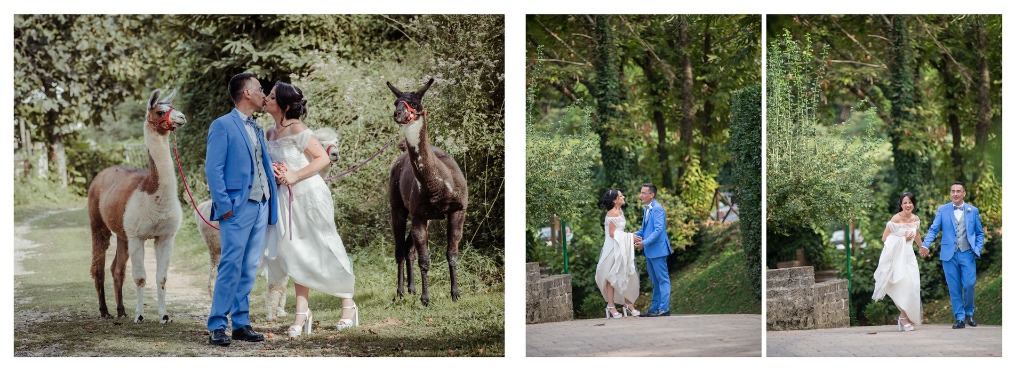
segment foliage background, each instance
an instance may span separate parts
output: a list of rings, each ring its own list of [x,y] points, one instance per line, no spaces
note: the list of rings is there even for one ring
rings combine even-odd
[[[852,279],[851,316],[856,323],[866,324],[891,322],[898,310],[887,300],[872,304],[873,274],[880,250],[884,225],[897,210],[896,200],[903,191],[914,192],[924,231],[930,224],[939,205],[949,202],[948,189],[954,179],[967,183],[967,201],[980,209],[986,234],[985,248],[978,263],[979,283],[978,294],[995,295],[985,302],[1001,304],[1002,197],[1002,16],[996,15],[798,15],[768,17],[768,93],[767,192],[768,266],[794,259],[798,248],[804,250],[817,268],[835,268]],[[927,309],[949,303],[936,242],[931,248],[935,255],[919,260],[926,319],[950,320],[949,313]],[[851,274],[847,274],[847,255],[828,242],[828,236],[852,220],[864,238],[864,247],[854,247],[850,257]],[[978,314],[992,324],[1001,323],[1001,308]]]
[[[563,272],[563,255],[536,234],[549,225],[552,213],[566,221],[574,235],[568,253],[569,272],[573,274],[573,303],[578,317],[598,317],[604,303],[592,279],[601,248],[604,211],[598,207],[600,197],[610,188],[620,189],[626,197],[627,231],[639,228],[642,216],[637,194],[642,183],[653,182],[658,188],[657,199],[668,211],[667,231],[675,253],[668,258],[673,280],[695,281],[678,273],[687,267],[710,266],[707,262],[743,259],[726,272],[740,281],[727,286],[744,285],[744,297],[756,301],[760,296],[760,232],[745,238],[744,248],[759,248],[740,257],[721,256],[723,239],[738,234],[706,224],[712,207],[717,207],[716,192],[744,193],[738,179],[760,190],[760,165],[744,168],[737,166],[729,147],[736,91],[760,83],[760,17],[743,15],[527,15],[527,115],[526,138],[527,221],[527,261],[542,261],[557,273]],[[681,301],[695,300],[677,283],[671,296],[673,313],[707,313]],[[637,306],[644,308],[650,293],[642,253],[636,258],[643,291]],[[725,313],[760,313],[759,303],[726,302]],[[761,215],[756,209],[740,206],[740,215]],[[754,145],[748,141],[742,148]]]
[[[15,17],[15,117],[28,131],[15,130],[19,157],[26,160],[22,175],[43,175],[84,194],[92,176],[107,166],[123,162],[126,144],[140,141],[144,100],[153,88],[180,89],[174,104],[187,116],[190,123],[173,134],[190,187],[198,202],[209,197],[202,168],[208,124],[232,108],[225,84],[232,75],[245,71],[257,72],[267,92],[277,80],[294,83],[304,90],[311,107],[305,121],[311,128],[332,127],[339,133],[342,158],[332,170],[338,173],[366,159],[397,134],[398,127],[391,119],[393,96],[384,84],[387,80],[408,91],[421,86],[432,76],[436,81],[424,100],[430,116],[429,131],[434,144],[454,155],[469,180],[470,199],[463,242],[465,250],[482,252],[500,267],[503,263],[504,164],[504,16],[256,15],[19,15]],[[346,242],[364,246],[376,240],[390,240],[386,186],[387,172],[400,151],[394,145],[357,172],[331,183],[339,229]],[[30,152],[30,143],[47,143],[48,155]],[[444,238],[442,225],[432,225],[432,238]],[[259,121],[265,128],[272,125],[269,115]],[[45,168],[36,167],[36,158],[47,160]],[[189,205],[183,187],[182,202]]]

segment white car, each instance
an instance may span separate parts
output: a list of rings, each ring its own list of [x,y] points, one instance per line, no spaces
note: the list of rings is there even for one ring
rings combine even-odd
[[[829,241],[839,250],[844,250],[847,248],[845,246],[846,240],[845,236],[846,234],[844,230],[838,230],[834,231]],[[864,245],[864,238],[861,233],[860,229],[855,229],[854,236],[855,243],[854,248],[862,248]]]
[[[541,227],[537,236],[539,238],[543,238],[548,246],[552,245],[551,236],[551,227],[543,227],[542,229]],[[566,227],[566,245],[570,244],[574,236],[573,231],[570,227]]]

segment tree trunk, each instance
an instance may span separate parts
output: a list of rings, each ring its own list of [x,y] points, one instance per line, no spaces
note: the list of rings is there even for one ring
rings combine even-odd
[[[678,162],[679,166],[677,175],[681,177],[686,174],[686,167],[688,164],[689,155],[693,142],[693,135],[695,119],[695,100],[693,90],[694,81],[692,67],[692,63],[688,55],[690,44],[688,32],[689,28],[686,16],[682,16],[679,31],[679,42],[681,79],[681,110],[682,114],[680,122],[679,130],[681,142],[680,149],[680,156]]]
[[[50,135],[51,158],[55,166],[58,179],[61,187],[65,189],[68,185],[67,162],[66,154],[63,142],[63,134],[58,132]]]
[[[635,157],[630,157],[622,147],[613,145],[612,139],[619,136],[622,115],[620,107],[622,99],[620,80],[621,69],[619,56],[619,52],[611,22],[613,16],[605,15],[597,15],[595,26],[596,45],[595,72],[595,89],[594,96],[597,102],[597,131],[600,138],[600,151],[605,173],[605,186],[624,186],[635,177]]]
[[[956,93],[961,86],[958,81],[953,70],[953,66],[948,55],[943,55],[938,70],[940,71],[945,92],[945,109],[952,136],[952,146],[951,155],[955,176],[957,180],[964,180],[963,175],[963,159],[961,151],[962,137],[962,132],[961,125],[959,121],[959,109],[958,104],[960,99]]]
[[[897,191],[915,190],[924,185],[929,167],[914,152],[906,150],[902,145],[905,133],[911,131],[916,119],[912,111],[916,106],[916,97],[915,73],[917,66],[914,56],[914,49],[905,15],[894,15],[892,19],[892,26],[889,33],[889,39],[892,43],[889,66],[892,76],[887,94],[891,104],[892,118],[889,128],[889,133],[894,159],[895,187]]]
[[[713,116],[714,108],[714,104],[711,99],[717,86],[717,82],[708,80],[705,80],[702,89],[704,99],[702,115],[701,130],[702,139],[700,153],[700,167],[705,170],[709,167],[707,157],[712,136],[711,131],[711,123]],[[705,73],[710,71],[709,63],[709,59],[712,52],[712,42],[710,28],[710,23],[705,25],[704,34],[703,55],[702,60]]]
[[[661,176],[661,185],[668,190],[674,189],[672,174],[672,165],[669,166],[667,146],[667,138],[666,121],[664,113],[664,106],[662,97],[665,89],[661,72],[657,67],[655,63],[655,57],[651,51],[648,51],[646,55],[641,58],[645,75],[649,83],[649,92],[651,100],[651,104],[653,121],[658,133],[658,141],[656,149],[658,157]]]
[[[991,124],[991,102],[990,93],[991,89],[990,78],[990,73],[986,57],[987,49],[987,38],[983,16],[975,16],[976,24],[976,52],[979,57],[978,74],[979,87],[978,92],[978,120],[975,133],[977,149],[976,155],[979,161],[984,162],[987,145],[987,140],[989,131]]]

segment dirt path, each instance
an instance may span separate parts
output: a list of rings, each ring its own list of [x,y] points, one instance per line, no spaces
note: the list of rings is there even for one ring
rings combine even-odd
[[[178,270],[172,253],[171,265],[168,271],[166,300],[169,308],[172,303],[197,311],[208,310],[210,299],[206,292],[206,278]],[[14,228],[14,260],[15,302],[19,304],[31,302],[31,296],[20,295],[18,291],[19,276],[33,274],[35,269],[27,269],[23,266],[22,260],[38,255],[47,248],[26,238],[33,230],[32,224],[55,214],[75,212],[76,210],[67,211],[50,211],[39,214],[20,223]],[[156,257],[154,252],[152,240],[146,240],[145,245],[145,256],[144,267],[146,271],[147,281],[145,288],[145,301],[147,305],[144,313],[151,315],[155,313],[156,299],[155,279],[156,271]],[[135,287],[131,287],[132,283],[126,279],[125,286],[124,303],[130,314],[134,312]],[[109,270],[116,248],[116,238],[112,238],[107,257],[105,268]],[[129,259],[126,269],[127,278],[131,276],[132,263]],[[111,283],[108,270],[106,283]]]

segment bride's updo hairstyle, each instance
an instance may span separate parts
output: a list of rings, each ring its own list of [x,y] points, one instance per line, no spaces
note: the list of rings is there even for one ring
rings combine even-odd
[[[611,189],[602,197],[601,201],[600,206],[607,211],[611,210],[615,205],[615,201],[618,197],[620,193],[619,189]]]
[[[303,97],[302,91],[298,87],[278,80],[275,84],[276,101],[284,113],[284,119],[298,119],[304,116],[307,112],[306,105],[307,101]]]
[[[915,198],[913,194],[909,192],[905,192],[900,195],[897,201],[896,208],[897,208],[896,213],[902,212],[902,203],[905,197],[909,197],[911,202],[914,205],[914,209],[910,212],[912,213],[916,212],[918,209]]]

